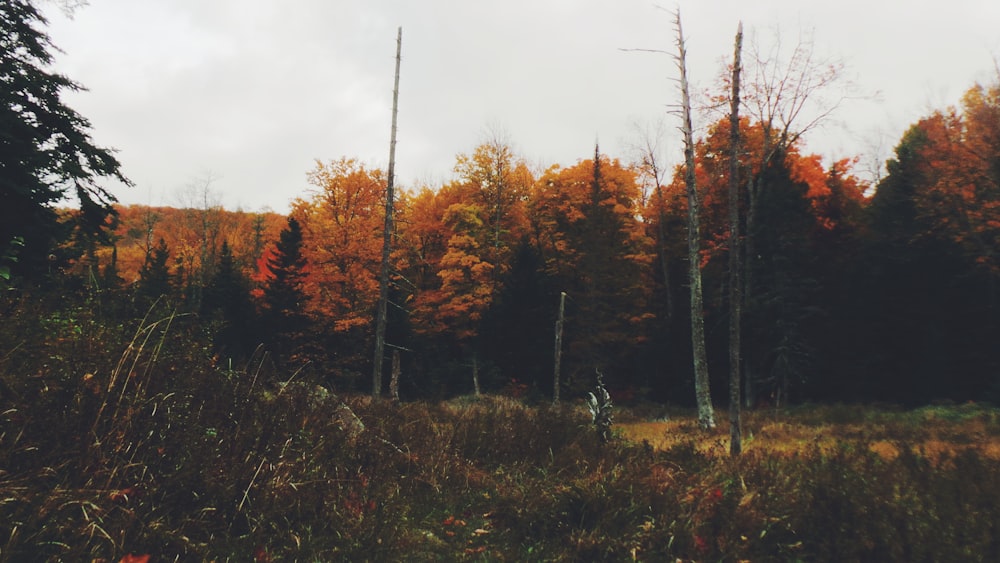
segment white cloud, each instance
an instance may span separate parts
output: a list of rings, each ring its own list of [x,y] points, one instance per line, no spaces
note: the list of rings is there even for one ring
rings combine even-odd
[[[56,67],[91,90],[66,97],[70,104],[93,122],[95,142],[120,149],[119,156],[137,189],[115,191],[124,202],[169,203],[169,193],[211,170],[225,205],[282,210],[308,187],[304,177],[316,158],[356,157],[369,165],[384,166],[387,160],[396,26],[404,27],[397,172],[404,185],[450,177],[455,154],[472,150],[490,124],[504,128],[529,161],[568,164],[589,156],[596,138],[605,153],[626,158],[635,120],[657,120],[676,99],[673,62],[668,56],[620,51],[624,48],[673,49],[671,16],[646,0],[512,0],[505,3],[384,0],[294,0],[93,0],[70,20],[49,9],[51,38],[65,51]],[[807,3],[785,0],[707,2],[690,0],[681,3],[693,79],[701,89],[710,86],[730,51],[737,20],[761,34],[777,24],[788,37],[813,28],[820,54],[844,57],[863,91],[882,91],[884,103],[850,103],[839,116],[852,132],[828,128],[810,139],[810,147],[841,156],[866,149],[856,141],[877,125],[894,145],[901,131],[929,108],[951,103],[977,79],[989,78],[994,55],[1000,56],[1000,4],[992,0],[953,0],[946,8],[931,2],[850,0],[837,3]],[[667,139],[667,147],[679,148],[676,139]]]

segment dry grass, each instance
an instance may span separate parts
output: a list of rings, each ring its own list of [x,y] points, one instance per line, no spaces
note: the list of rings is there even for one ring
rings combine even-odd
[[[787,455],[793,455],[817,448],[821,451],[831,451],[844,441],[862,441],[874,452],[887,459],[895,459],[903,443],[933,460],[971,450],[992,460],[1000,460],[1000,411],[988,406],[970,404],[956,407],[928,407],[911,411],[901,411],[872,408],[833,406],[800,407],[790,411],[761,411],[745,413],[743,421],[743,451]],[[699,452],[714,455],[729,455],[729,429],[726,413],[719,411],[715,417],[720,423],[715,430],[705,432],[698,429],[695,413],[684,412],[669,420],[646,421],[633,419],[616,426],[623,437],[637,443],[646,442],[655,449],[665,451],[682,444],[694,443]]]
[[[726,426],[707,433],[698,430],[693,413],[678,413],[661,423],[664,406],[615,410],[615,431],[627,439],[600,440],[581,400],[534,406],[504,396],[465,397],[442,403],[372,401],[366,397],[336,396],[314,382],[271,371],[261,357],[237,371],[212,362],[191,320],[167,315],[114,331],[76,330],[81,322],[66,322],[64,331],[13,331],[38,338],[0,360],[0,382],[9,393],[0,394],[0,561],[121,561],[134,554],[158,561],[288,561],[395,560],[586,561],[617,560],[888,561],[1000,560],[1000,468],[1000,416],[993,408],[965,405],[907,411],[866,406],[826,406],[748,413],[745,420],[746,454],[729,459]]]

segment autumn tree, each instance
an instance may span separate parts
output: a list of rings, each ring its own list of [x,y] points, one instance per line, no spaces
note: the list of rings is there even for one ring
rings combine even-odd
[[[303,239],[302,254],[311,266],[303,281],[303,291],[311,297],[309,308],[310,314],[328,326],[333,333],[363,335],[369,333],[374,319],[373,315],[379,292],[378,276],[382,250],[385,178],[380,170],[367,168],[355,159],[344,158],[325,163],[319,162],[307,178],[315,190],[310,199],[294,201],[292,212],[302,226]]]
[[[526,223],[525,214],[525,202],[533,180],[526,164],[516,156],[505,134],[494,130],[471,154],[459,154],[455,168],[461,182],[468,189],[471,202],[480,206],[481,220],[485,226],[482,243],[488,252],[485,258],[498,267],[495,274],[502,274],[510,260],[510,254],[523,235]]]
[[[439,263],[438,276],[441,280],[440,291],[442,298],[436,311],[442,323],[450,328],[455,338],[465,340],[475,336],[478,322],[488,307],[493,297],[496,265],[481,256],[484,252],[481,242],[489,228],[482,220],[483,208],[475,204],[457,203],[449,206],[441,220],[453,233],[448,242],[446,251]]]
[[[90,245],[102,242],[102,235],[112,224],[115,199],[97,180],[107,178],[129,184],[111,150],[95,146],[89,136],[90,122],[65,104],[60,97],[65,92],[81,91],[83,87],[65,76],[49,71],[55,48],[42,28],[47,22],[32,2],[25,0],[5,0],[0,3],[0,115],[0,214],[0,253],[6,257],[16,250],[18,261],[8,264],[14,274],[37,278],[48,270],[49,256],[69,234],[60,225],[55,206],[74,196],[80,207],[76,226]],[[53,256],[58,259],[63,252],[54,252]]]
[[[166,207],[153,207],[142,205],[117,205],[118,226],[114,233],[115,247],[98,249],[97,255],[103,265],[110,262],[112,252],[117,252],[119,273],[126,283],[133,283],[138,277],[139,270],[159,238],[164,238],[168,247],[189,249],[187,257],[180,262],[187,270],[200,263],[198,250],[202,244],[202,229],[197,227],[202,209]],[[256,271],[256,265],[266,245],[277,239],[280,232],[287,222],[285,216],[273,212],[251,213],[216,208],[210,212],[216,216],[210,221],[217,226],[215,238],[217,242],[226,241],[243,275],[250,278]],[[186,284],[190,279],[186,272],[183,280]]]
[[[438,266],[447,249],[448,242],[452,234],[442,220],[445,212],[451,205],[460,202],[462,195],[452,183],[435,190],[425,186],[415,193],[403,194],[400,201],[399,237],[397,253],[400,262],[399,267],[414,292],[422,292],[435,289],[440,286],[440,280],[437,276]],[[431,311],[426,311],[426,318],[430,320]]]
[[[488,140],[477,147],[471,155],[459,154],[455,168],[458,178],[454,188],[461,199],[448,206],[440,220],[450,231],[446,250],[439,263],[438,276],[441,280],[441,306],[438,311],[443,320],[460,340],[469,340],[478,335],[479,322],[494,302],[504,277],[510,268],[513,250],[526,231],[525,202],[533,179],[525,164],[517,158],[508,141],[500,133],[494,133]]]
[[[634,171],[598,152],[595,146],[595,157],[568,168],[552,167],[537,181],[529,204],[533,242],[541,259],[553,293],[549,302],[554,311],[560,290],[567,293],[564,364],[567,368],[568,385],[588,383],[578,379],[582,375],[591,377],[596,367],[612,374],[616,370],[629,371],[629,350],[643,341],[642,328],[649,319],[649,267],[652,262],[652,245],[639,218],[640,192]],[[627,383],[623,376],[615,384]]]
[[[916,201],[920,215],[931,221],[942,235],[952,241],[993,279],[1000,277],[1000,83],[988,87],[977,85],[966,92],[962,99],[962,108],[936,113],[929,118],[921,121],[920,126],[927,138],[927,143],[921,152],[924,159],[921,165],[929,179],[926,189]]]
[[[413,325],[418,334],[431,340],[449,339],[453,341],[473,373],[477,374],[482,363],[483,323],[487,313],[496,306],[516,250],[527,232],[525,209],[526,198],[533,179],[527,167],[500,134],[495,134],[469,154],[459,154],[456,160],[456,178],[436,191],[423,190],[411,200],[408,210],[402,220],[402,259],[408,269],[405,277],[416,291],[411,309]],[[490,324],[493,339],[505,315],[493,315]]]

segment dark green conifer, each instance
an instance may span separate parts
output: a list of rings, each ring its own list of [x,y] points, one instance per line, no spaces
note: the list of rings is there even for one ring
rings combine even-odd
[[[306,261],[302,253],[303,236],[300,224],[293,218],[289,216],[286,228],[281,232],[273,254],[266,259],[265,266],[269,274],[263,289],[263,321],[275,351],[283,359],[291,359],[297,346],[303,339],[308,323],[304,310],[307,299],[302,289],[302,283],[305,273]]]
[[[165,241],[162,237],[158,243],[147,256],[145,261],[139,272],[139,279],[136,290],[136,305],[142,312],[162,297],[170,295],[172,287],[170,274],[168,266],[169,250]]]
[[[250,300],[249,285],[247,280],[236,263],[228,242],[224,241],[220,250],[219,260],[215,273],[205,288],[201,308],[202,316],[211,321],[219,323],[215,335],[215,344],[220,352],[231,357],[243,358],[253,351],[256,345],[253,328],[254,322],[253,308]]]
[[[96,183],[97,178],[110,177],[129,184],[111,150],[94,146],[89,135],[90,122],[64,104],[61,98],[62,92],[83,90],[82,86],[62,75],[47,71],[53,60],[54,46],[42,29],[47,22],[30,0],[0,0],[0,202],[0,249],[17,240],[24,241],[17,262],[8,264],[14,274],[37,278],[49,271],[50,257],[60,258],[57,244],[71,235],[71,229],[60,223],[55,207],[72,194],[78,199],[81,210],[76,227],[90,242],[98,242],[114,215],[114,196]]]

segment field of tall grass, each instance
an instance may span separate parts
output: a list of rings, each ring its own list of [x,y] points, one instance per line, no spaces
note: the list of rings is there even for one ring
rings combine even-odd
[[[241,368],[213,359],[184,328],[184,319],[168,316],[131,327],[103,328],[77,318],[7,325],[0,366],[0,561],[191,561],[1000,561],[1000,412],[986,405],[964,404],[904,411],[886,406],[805,406],[748,413],[745,422],[746,452],[735,460],[726,455],[728,430],[699,431],[692,413],[670,409],[667,421],[639,407],[616,410],[611,442],[600,441],[581,399],[568,399],[560,406],[532,405],[504,396],[464,398],[442,403],[373,401],[367,397],[339,395],[294,374],[275,374],[263,353]]]

